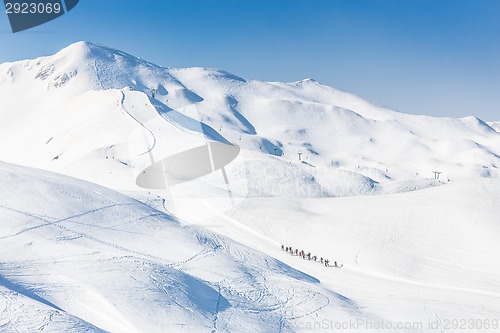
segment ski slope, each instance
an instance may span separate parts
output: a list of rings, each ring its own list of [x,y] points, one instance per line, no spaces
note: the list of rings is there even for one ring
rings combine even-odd
[[[224,198],[200,199],[185,198],[184,203],[198,209],[183,210],[185,220],[180,220],[152,207],[161,208],[161,199],[149,196],[138,201],[99,186],[58,175],[1,163],[0,179],[3,189],[0,200],[2,265],[0,271],[0,289],[5,309],[0,316],[3,332],[42,330],[68,332],[94,331],[131,332],[200,331],[241,332],[251,330],[256,332],[303,331],[312,325],[325,325],[324,319],[338,323],[367,323],[351,331],[379,323],[426,323],[442,318],[495,319],[500,315],[500,263],[497,254],[498,181],[485,180],[445,186],[404,194],[360,198],[287,200],[282,198],[264,199],[246,198],[234,210],[223,212]],[[344,265],[340,270],[287,254],[280,249],[280,242],[338,261]],[[436,209],[445,211],[455,208],[457,201],[465,205],[453,214],[436,214]],[[484,209],[480,215],[472,216],[473,206],[482,204]],[[417,327],[411,331],[431,331],[427,326]],[[385,209],[389,204],[399,208],[390,213]],[[362,204],[364,212],[352,207]],[[422,212],[409,215],[411,209]]]
[[[160,211],[138,201],[99,186],[63,176],[0,163],[0,181],[2,185],[0,213],[1,226],[0,235],[2,265],[0,271],[1,302],[4,308],[0,316],[1,332],[20,331],[99,332],[103,331],[124,332],[208,331],[231,332],[240,331],[269,332],[289,331],[294,320],[304,319],[315,320],[321,316],[356,320],[373,314],[366,311],[359,311],[353,301],[324,286],[314,277],[299,271],[274,258],[204,229],[187,225],[165,212]]]
[[[325,331],[464,332],[449,325],[453,319],[474,321],[469,331],[484,331],[477,324],[500,319],[499,193],[500,137],[494,126],[472,116],[458,119],[403,114],[309,79],[291,83],[251,81],[220,70],[201,68],[167,69],[112,48],[80,41],[48,57],[0,64],[0,161],[0,251],[0,331],[5,332],[46,330],[52,332],[309,332],[312,328]],[[209,148],[209,157],[197,156],[185,165],[186,174],[206,162],[211,167],[189,181],[169,182],[167,161],[180,160],[213,144],[238,146],[236,159],[220,164]],[[282,244],[343,264],[341,269],[326,266],[281,251]],[[139,180],[151,168],[155,172],[152,186]]]

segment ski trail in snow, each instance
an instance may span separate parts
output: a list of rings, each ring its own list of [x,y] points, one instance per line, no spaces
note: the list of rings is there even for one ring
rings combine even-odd
[[[425,303],[424,308],[431,316],[431,317],[435,316],[439,325],[439,330],[441,333],[445,333],[446,331],[443,326],[443,323],[437,312],[433,311],[427,303],[426,305]]]
[[[355,261],[357,266],[359,266],[359,263],[358,258],[361,252],[362,251],[358,251],[355,257]]]
[[[133,250],[117,244],[103,240],[99,238],[89,234],[82,232],[77,231],[64,225],[54,224],[55,226],[59,228],[73,233],[79,236],[93,241],[115,249],[134,254],[140,256],[154,259],[159,260],[162,262],[167,261],[166,259],[146,253]],[[170,263],[173,265],[174,263]]]
[[[217,219],[221,225],[217,226],[223,228],[223,235],[236,239],[246,240],[243,243],[251,247],[253,242],[258,240],[259,248],[262,248],[263,242],[277,249],[280,245],[273,245],[274,241],[265,237],[261,234],[218,211],[211,205],[207,202],[203,202],[208,208],[218,213]],[[418,286],[428,288],[431,290],[441,290],[451,292],[457,292],[474,295],[491,297],[500,299],[500,294],[493,293],[477,290],[458,288],[422,283],[416,281],[399,278],[394,278],[390,275],[380,273],[360,268],[347,266],[349,267],[342,268],[351,274],[389,281],[396,282],[399,284],[409,286]],[[301,318],[308,316],[314,319],[314,314],[322,308],[327,307],[328,303],[323,306],[305,314],[298,314],[288,313],[285,317],[286,320],[291,320]],[[320,272],[311,272],[313,276],[316,276],[334,288],[334,283],[330,277],[322,273],[318,276],[315,274]],[[296,263],[285,259],[284,262],[300,271],[307,272],[309,271],[300,265],[297,266]],[[245,231],[245,236],[241,239],[241,231]],[[293,295],[292,299],[296,299],[301,297]],[[269,254],[269,252],[264,250],[264,252]],[[203,222],[199,225],[204,226]],[[388,242],[393,241],[391,238]],[[330,302],[330,299],[326,302]]]
[[[53,221],[49,221],[43,218],[28,212],[21,211],[5,206],[0,206],[2,208],[45,222],[45,223],[21,230],[13,234],[0,237],[0,239],[4,239],[14,237],[33,230],[47,226],[54,226],[74,234],[80,238],[88,239],[112,248],[147,258],[158,260],[165,263],[165,266],[171,268],[180,266],[204,257],[211,254],[214,250],[206,248],[186,259],[181,261],[171,261],[165,258],[133,250],[118,244],[106,241],[95,236],[81,231],[78,231],[66,225],[60,224],[64,222],[76,223],[76,224],[92,226],[87,223],[81,223],[73,221],[72,220],[94,213],[115,207],[129,205],[138,205],[141,203],[137,202],[138,203],[132,203],[114,204],[91,210]],[[96,227],[108,229],[109,228],[98,226]]]
[[[221,288],[219,284],[218,285],[218,295],[215,307],[215,310],[213,322],[213,326],[212,333],[214,333],[218,331],[218,324],[220,307],[221,293]]]
[[[177,267],[191,262],[199,258],[203,258],[210,254],[213,251],[209,249],[203,249],[203,250],[189,258],[185,260],[173,263],[166,265],[168,267]]]
[[[427,247],[419,244],[406,236],[403,233],[399,232],[397,233],[408,242],[412,244],[423,251],[431,252],[430,251],[438,256],[443,258],[447,261],[453,263],[458,268],[462,270],[463,270],[467,269],[465,268],[458,262],[452,258],[449,257],[436,250]]]
[[[248,308],[247,311],[265,313],[275,313],[280,316],[282,321],[291,320],[297,320],[305,318],[309,318],[313,321],[318,322],[317,315],[320,311],[331,305],[332,301],[330,297],[326,294],[314,291],[309,291],[306,296],[302,290],[298,295],[293,287],[287,290],[294,295],[288,299],[299,300],[296,304],[288,305],[287,302],[279,301],[272,304],[267,304],[258,308]],[[249,294],[244,297],[253,303],[267,303],[264,301],[275,294],[269,288],[270,283],[265,275],[258,271],[252,274],[261,277],[253,282],[254,287],[259,286],[255,288],[256,294]],[[253,230],[243,225],[237,221],[219,212],[212,206],[205,202],[206,206],[218,213],[219,219],[222,219],[226,228],[230,225],[234,226],[238,225],[238,229],[248,230],[247,236],[254,237],[261,239],[266,239],[266,242],[274,242]],[[287,313],[287,308],[300,308],[304,306],[308,307],[312,297],[315,301],[316,305],[301,313]],[[280,330],[284,329],[284,322],[280,324]],[[278,248],[277,243],[275,248]],[[269,265],[266,259],[268,267]]]
[[[477,295],[481,295],[500,298],[500,294],[483,290],[469,289],[465,288],[451,287],[443,285],[437,285],[420,282],[400,277],[396,277],[390,274],[369,269],[364,268],[359,264],[358,259],[359,256],[362,252],[372,248],[377,248],[378,244],[375,244],[364,248],[356,254],[355,262],[359,268],[353,268],[349,271],[353,272],[357,272],[364,275],[369,276],[377,277],[381,279],[388,280],[392,279],[405,284],[437,289],[461,292]],[[398,236],[405,239],[406,241],[422,251],[426,251],[431,252],[453,264],[461,270],[467,270],[460,263],[435,250],[430,249],[415,242],[400,232],[398,232]],[[383,246],[391,243],[396,239],[393,233],[390,238],[385,242]],[[486,275],[494,280],[494,278],[491,274]]]
[[[102,83],[101,79],[99,75],[99,70],[98,72],[96,60],[95,58],[91,63],[91,65],[93,68],[96,76],[97,82],[100,85],[101,89],[101,90],[105,90],[105,89]]]
[[[40,217],[34,216],[32,214],[20,211],[7,207],[0,206],[2,208],[17,212],[37,219],[45,222],[45,223],[18,231],[17,233],[0,237],[2,239],[13,237],[45,226],[54,226],[69,232],[71,232],[76,235],[119,250],[137,255],[162,261],[163,262],[168,261],[167,259],[152,255],[147,253],[139,252],[111,242],[106,241],[94,236],[86,233],[77,231],[60,223],[64,222],[103,210],[118,206],[130,205],[134,205],[134,203],[126,203],[122,204],[116,204],[103,207],[78,214],[54,221],[48,221]],[[176,262],[170,262],[169,265],[176,265]]]
[[[144,152],[137,155],[137,156],[141,156],[149,153],[155,148],[157,140],[155,134],[140,121],[134,116],[126,109],[124,104],[125,102],[125,94],[123,91],[119,91],[121,92],[121,99],[120,104],[121,102],[121,108],[135,121],[147,131],[152,135],[153,141],[152,145]]]
[[[54,225],[58,223],[64,222],[74,218],[78,218],[83,216],[118,206],[135,205],[134,203],[124,203],[120,204],[114,204],[87,211],[82,213],[71,216],[53,221],[50,221],[46,219],[28,212],[15,209],[6,206],[0,205],[0,209],[1,208],[15,212],[45,222],[45,223],[31,227],[23,229],[13,234],[2,236],[1,235],[0,239],[4,239],[14,237],[22,234],[26,232],[30,231],[47,226]]]
[[[500,299],[500,294],[493,292],[489,292],[481,290],[471,289],[438,285],[411,280],[399,277],[394,278],[392,275],[378,272],[370,270],[360,269],[353,267],[347,267],[342,269],[352,273],[362,275],[368,277],[380,279],[380,280],[397,282],[406,285],[417,286],[424,287],[428,289],[443,290],[443,291],[460,292],[466,294],[481,296],[485,296]]]
[[[12,309],[14,303],[12,299],[9,295],[5,294],[4,296],[6,300],[6,310],[8,317],[7,316],[8,321],[6,325],[10,324],[11,327],[15,329],[16,332],[21,332],[16,326],[13,320]]]

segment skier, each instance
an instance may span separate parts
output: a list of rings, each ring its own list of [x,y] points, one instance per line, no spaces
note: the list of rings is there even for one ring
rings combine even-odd
[[[285,249],[284,245],[281,245],[281,246],[282,251],[286,250]]]
[[[324,260],[321,256],[320,261],[323,265]]]

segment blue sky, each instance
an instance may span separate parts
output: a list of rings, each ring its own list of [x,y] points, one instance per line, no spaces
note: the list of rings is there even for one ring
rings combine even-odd
[[[223,69],[246,78],[271,81],[294,81],[311,77],[325,84],[348,91],[403,112],[456,117],[475,115],[485,120],[500,120],[500,1],[494,0],[135,0],[80,0],[79,5],[66,15],[44,25],[25,32],[11,34],[6,14],[0,13],[0,62],[11,61],[51,54],[78,40],[86,40],[117,48],[163,66],[170,67],[202,66]]]

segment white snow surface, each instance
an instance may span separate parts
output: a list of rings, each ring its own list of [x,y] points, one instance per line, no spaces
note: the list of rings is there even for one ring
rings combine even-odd
[[[500,223],[500,136],[497,123],[486,123],[475,117],[456,119],[402,114],[309,79],[292,83],[250,81],[220,70],[202,68],[166,69],[115,49],[80,41],[51,56],[0,65],[0,161],[0,264],[0,331],[99,332],[266,332],[323,331],[464,332],[451,324],[453,319],[473,324],[468,331],[485,331],[477,325],[500,319]],[[211,141],[231,143],[242,147],[239,157],[220,171],[164,190],[147,190],[136,186],[136,177],[152,163]],[[344,264],[340,270],[287,254],[279,248],[283,244]]]
[[[101,331],[125,332],[214,331],[232,332],[239,331],[265,332],[289,330],[291,320],[310,318],[314,320],[320,315],[349,319],[361,318],[370,313],[356,310],[354,302],[320,284],[316,278],[299,271],[274,258],[203,229],[184,225],[167,213],[159,211],[143,203],[100,186],[63,176],[0,163],[0,180],[3,190],[0,195],[1,243],[0,290],[1,300],[5,309],[0,316],[1,331],[35,331],[42,330],[66,332]]]
[[[500,122],[488,122],[487,124],[498,132],[500,132]]]

